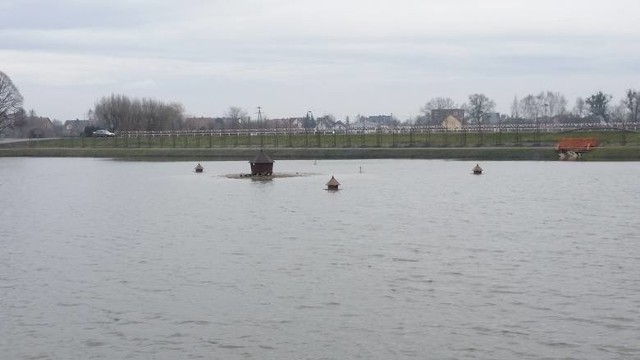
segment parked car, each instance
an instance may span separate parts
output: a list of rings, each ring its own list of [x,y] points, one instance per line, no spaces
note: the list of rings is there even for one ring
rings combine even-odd
[[[97,130],[92,133],[92,135],[95,137],[111,137],[115,136],[115,134],[107,130]]]

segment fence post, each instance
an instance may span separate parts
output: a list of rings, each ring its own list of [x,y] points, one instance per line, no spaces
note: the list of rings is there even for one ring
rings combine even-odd
[[[418,145],[416,145],[417,139],[417,133],[418,133],[417,129],[412,126],[409,130],[409,147],[414,147]]]

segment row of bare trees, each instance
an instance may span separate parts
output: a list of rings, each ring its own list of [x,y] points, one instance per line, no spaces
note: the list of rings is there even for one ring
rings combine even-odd
[[[640,91],[633,89],[628,89],[625,94],[625,98],[621,99],[618,104],[611,104],[612,96],[604,93],[600,91],[592,95],[585,99],[579,98],[576,101],[576,105],[574,108],[574,114],[582,117],[591,115],[599,118],[606,122],[612,121],[617,122],[638,122],[640,119]]]
[[[549,119],[559,117],[575,120],[588,118],[605,122],[613,121],[618,122],[638,122],[640,118],[640,91],[630,88],[618,105],[611,104],[612,96],[600,91],[586,98],[578,97],[572,111],[567,110],[568,103],[564,95],[558,92],[544,91],[537,94],[529,94],[519,99],[515,97],[511,106],[511,113],[507,120],[512,121],[534,121],[542,118]],[[421,109],[421,113],[415,120],[416,124],[422,125],[427,124],[432,124],[434,120],[431,115],[433,110],[450,109],[464,109],[469,122],[475,124],[486,122],[489,114],[495,112],[495,102],[483,94],[473,94],[468,96],[468,102],[459,105],[449,97],[438,97],[430,99]]]
[[[184,109],[182,105],[178,103],[166,103],[157,100],[144,98],[140,99],[132,99],[124,95],[113,95],[104,97],[96,103],[94,109],[89,111],[89,119],[95,124],[113,131],[130,131],[135,130],[154,131],[175,130],[180,128],[184,115]]]
[[[611,96],[600,91],[584,99],[578,98],[572,112],[568,111],[566,98],[560,92],[546,91],[535,94],[529,94],[520,99],[514,98],[511,108],[511,116],[506,116],[506,121],[535,121],[543,118],[547,120],[556,117],[562,117],[571,120],[578,118],[589,118],[601,121],[638,121],[640,109],[640,92],[630,89],[619,105],[614,106],[610,104]],[[103,127],[120,131],[135,130],[156,131],[181,129],[184,111],[181,105],[176,103],[166,104],[156,100],[146,99],[131,99],[123,95],[112,95],[101,99],[90,113],[90,118]],[[477,93],[468,96],[468,102],[459,105],[449,97],[436,97],[427,102],[421,109],[421,114],[414,122],[419,125],[432,124],[432,110],[445,109],[464,109],[466,114],[466,121],[471,124],[487,123],[490,115],[495,113],[496,102],[483,94]],[[261,125],[251,118],[246,110],[236,106],[232,106],[224,113],[224,117],[215,119],[219,124],[210,126],[217,128],[239,129],[251,127],[269,127],[275,120],[269,120],[263,116]],[[305,120],[309,119],[308,113]]]
[[[558,115],[562,115],[566,113],[567,101],[565,96],[557,92],[547,91],[536,95],[530,94],[519,100],[515,97],[511,106],[511,115],[513,118],[536,119],[543,116],[546,117],[553,117]]]
[[[484,122],[489,113],[495,112],[496,103],[484,94],[475,93],[468,96],[468,102],[460,105],[450,98],[446,97],[439,97],[433,98],[424,105],[421,109],[421,113],[415,121],[417,125],[424,125],[433,124],[432,113],[433,110],[453,109],[463,109],[468,115],[469,120],[473,123],[479,124]]]
[[[529,94],[519,99],[515,97],[511,106],[510,120],[528,120],[549,119],[560,116],[575,119],[589,118],[605,122],[638,122],[640,118],[640,91],[628,88],[623,99],[617,104],[611,104],[612,96],[601,91],[584,98],[577,98],[573,110],[567,111],[567,99],[559,92],[545,91],[535,94]],[[166,103],[157,100],[144,98],[140,99],[130,98],[124,95],[110,95],[97,101],[93,109],[88,114],[94,125],[116,131],[144,130],[151,131],[178,130],[183,126],[184,110],[182,105],[176,102]],[[431,98],[421,109],[421,113],[415,120],[416,124],[433,124],[432,110],[445,109],[465,109],[467,121],[473,124],[480,124],[488,121],[488,116],[495,113],[496,102],[483,94],[476,93],[468,96],[467,102],[458,104],[450,98],[444,97]],[[0,135],[7,129],[20,125],[28,116],[22,107],[23,98],[18,89],[7,75],[0,71]],[[243,128],[251,125],[251,118],[243,108],[231,106],[220,121],[222,126],[229,128]],[[315,125],[316,121],[308,112],[304,122]],[[263,116],[260,121],[265,125],[269,121]],[[329,122],[335,122],[334,118],[330,116]]]

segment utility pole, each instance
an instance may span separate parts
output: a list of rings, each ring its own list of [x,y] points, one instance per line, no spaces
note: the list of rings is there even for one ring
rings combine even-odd
[[[258,126],[260,133],[260,144],[262,150],[264,147],[264,125],[262,121],[262,117],[261,108],[260,106],[257,107],[258,111]]]

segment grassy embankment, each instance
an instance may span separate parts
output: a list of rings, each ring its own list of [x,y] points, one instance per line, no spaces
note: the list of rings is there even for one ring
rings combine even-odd
[[[478,160],[557,160],[554,145],[562,137],[594,137],[600,139],[601,147],[585,155],[584,160],[611,161],[617,160],[640,161],[640,133],[612,131],[558,133],[543,132],[537,133],[467,133],[461,132],[439,133],[416,133],[342,134],[299,134],[259,135],[255,136],[211,134],[101,138],[65,138],[23,142],[0,145],[0,156],[94,157],[160,159],[183,159],[202,160],[206,159],[237,160],[247,160],[254,156],[257,149],[264,148],[276,159],[322,159],[375,158],[469,159]]]

